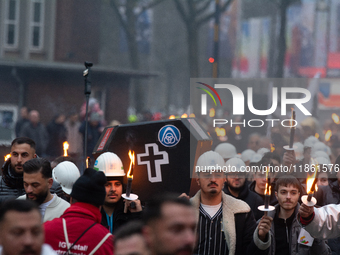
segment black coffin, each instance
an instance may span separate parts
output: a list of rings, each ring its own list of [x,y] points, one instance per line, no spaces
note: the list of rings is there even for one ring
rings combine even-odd
[[[128,154],[128,150],[134,150],[136,162],[133,172],[132,193],[137,194],[142,201],[147,201],[152,195],[164,192],[169,192],[193,194],[197,189],[191,178],[194,169],[194,165],[201,154],[211,149],[212,143],[211,137],[208,134],[197,122],[195,118],[179,119],[128,124],[119,125],[105,128],[99,140],[96,145],[93,153],[95,159],[104,152],[110,151],[118,155],[123,163],[125,173],[128,173],[130,161]]]

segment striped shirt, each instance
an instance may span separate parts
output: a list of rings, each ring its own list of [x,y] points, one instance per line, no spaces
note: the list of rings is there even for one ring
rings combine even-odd
[[[198,245],[193,254],[205,255],[228,254],[228,249],[225,237],[223,230],[222,215],[222,205],[219,209],[215,215],[211,217],[203,208],[201,204],[199,208],[200,214],[199,212],[198,233]]]

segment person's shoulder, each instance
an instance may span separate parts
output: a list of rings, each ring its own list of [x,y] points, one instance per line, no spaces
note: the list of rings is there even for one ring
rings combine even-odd
[[[223,208],[230,210],[234,213],[247,213],[251,211],[251,209],[247,203],[239,199],[237,199],[231,196],[226,194],[223,192],[222,198],[223,204]]]
[[[27,199],[26,194],[24,195],[22,195],[16,198],[16,199],[21,200],[26,200]]]

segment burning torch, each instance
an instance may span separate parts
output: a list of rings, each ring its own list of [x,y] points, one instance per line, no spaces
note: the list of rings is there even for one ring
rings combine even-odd
[[[133,177],[133,171],[135,163],[135,153],[130,150],[128,154],[130,159],[130,163],[129,170],[127,174],[127,184],[126,193],[122,194],[122,197],[127,200],[131,200],[130,201],[138,199],[138,195],[134,194],[131,193],[131,189]],[[125,203],[124,212],[125,214],[127,211],[127,203]],[[132,201],[130,205],[132,208],[133,206]]]
[[[67,157],[68,155],[68,153],[69,145],[67,141],[66,140],[63,144],[64,155],[62,156]]]
[[[271,189],[269,173],[269,167],[267,167],[266,170],[266,184],[264,193],[265,197],[264,201],[264,205],[259,206],[258,208],[261,212],[262,210],[266,216],[268,212],[271,211],[275,210],[275,207],[269,205],[271,193]]]
[[[316,182],[317,184],[317,174],[319,166],[317,162],[312,158],[311,160],[312,164],[311,168],[314,168],[314,172],[309,177],[308,175],[306,183],[307,189],[307,194],[309,195],[305,195],[301,197],[302,202],[308,206],[314,206],[317,202],[317,200],[313,197],[315,190],[316,192],[318,188]]]
[[[85,89],[84,91],[86,99],[86,107],[85,124],[85,128],[84,147],[84,158],[86,158],[87,154],[87,149],[88,131],[88,111],[89,99],[91,92],[91,73],[90,71],[93,64],[89,62],[86,62],[84,63],[86,68],[83,72],[83,76],[85,77]]]

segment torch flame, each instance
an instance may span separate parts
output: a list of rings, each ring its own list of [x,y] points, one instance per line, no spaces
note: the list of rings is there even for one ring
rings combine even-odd
[[[312,188],[314,182],[316,183],[315,179],[316,177],[316,175],[318,171],[318,164],[312,157],[311,159],[311,163],[313,167],[314,165],[315,169],[313,170],[315,170],[310,176],[308,173],[307,182],[306,180],[306,185],[307,189],[306,190],[308,194],[312,192],[317,191],[318,188],[316,184],[315,184],[314,191],[312,190],[313,186]]]
[[[193,117],[194,119],[195,115],[194,112],[193,114],[192,112],[189,116],[189,117]]]
[[[332,135],[332,131],[331,130],[327,130],[325,134],[325,141],[327,141],[327,143],[330,139]]]
[[[270,197],[271,193],[271,187],[272,186],[268,185],[268,183],[266,183],[264,195],[269,195]]]
[[[89,166],[90,157],[87,157],[86,160],[86,168],[90,167]]]
[[[274,152],[275,150],[275,144],[270,143],[272,144],[270,144],[271,148],[271,152]]]
[[[235,134],[238,135],[241,133],[241,130],[239,125],[238,124],[235,128]]]
[[[133,174],[131,173],[134,165],[135,165],[135,155],[134,151],[129,150],[129,153],[128,154],[130,159],[130,163],[129,170],[127,174],[127,178],[133,178]]]
[[[225,136],[226,134],[226,130],[223,128],[216,127],[215,130],[216,133],[218,137]]]
[[[11,154],[8,154],[4,156],[4,161],[7,161],[11,156]]]
[[[335,124],[339,124],[340,123],[340,119],[338,115],[334,113],[332,114],[332,118]]]
[[[315,133],[315,136],[318,140],[319,136],[319,133]]]
[[[175,115],[171,115],[170,114],[169,119],[175,119]]]
[[[69,144],[66,140],[63,144],[64,156],[65,157],[69,156],[68,155],[67,151],[69,148]]]
[[[213,108],[212,107],[209,111],[209,117],[214,117],[215,115],[215,109]]]
[[[181,118],[188,118],[188,116],[185,112],[184,114],[182,114]]]

